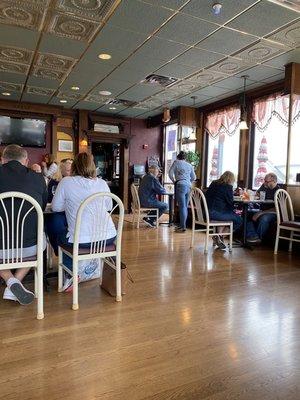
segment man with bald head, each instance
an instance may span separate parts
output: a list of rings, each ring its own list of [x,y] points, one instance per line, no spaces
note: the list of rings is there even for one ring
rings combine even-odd
[[[33,171],[27,167],[28,163],[28,158],[27,151],[20,146],[11,144],[4,149],[2,156],[2,164],[0,168],[0,193],[13,191],[25,193],[35,199],[44,210],[47,203],[47,190],[45,181],[42,175]],[[28,290],[23,286],[22,281],[29,270],[28,268],[17,269],[14,275],[11,270],[4,270],[0,271],[0,275],[5,281],[7,286],[4,292],[3,299],[17,301],[21,304],[26,305],[31,303],[34,299],[34,294]],[[23,240],[23,257],[31,257],[37,254],[37,216],[35,212],[30,212],[27,217],[24,225]],[[2,229],[0,229],[0,259],[3,259],[3,247]],[[25,202],[21,210],[21,217],[30,209],[29,204]],[[8,201],[4,200],[8,215],[10,220],[12,211]],[[0,216],[5,221],[5,211],[1,203],[0,208]],[[18,206],[14,211],[15,220],[18,213]]]

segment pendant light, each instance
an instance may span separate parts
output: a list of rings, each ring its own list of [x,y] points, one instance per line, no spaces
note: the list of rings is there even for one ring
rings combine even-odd
[[[163,117],[162,121],[165,123],[167,123],[171,120],[170,109],[167,107],[165,107],[163,111]]]
[[[240,122],[239,127],[240,130],[244,130],[248,129],[247,123],[247,119],[246,100],[246,79],[250,76],[246,75],[244,75],[240,77],[244,79],[244,85],[242,101],[241,110],[241,118]]]

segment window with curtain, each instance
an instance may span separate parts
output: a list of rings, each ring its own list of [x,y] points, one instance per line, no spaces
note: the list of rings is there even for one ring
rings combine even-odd
[[[299,152],[300,146],[300,96],[294,96],[292,113],[291,128],[290,148],[289,171],[289,175],[288,184],[296,184],[297,182],[296,180],[297,174],[300,174],[300,150]]]
[[[165,161],[164,176],[164,182],[170,182],[168,175],[169,170],[173,162],[176,158],[178,151],[180,143],[179,144],[178,124],[171,124],[173,125],[168,125],[165,127],[164,144],[164,157]]]
[[[239,128],[240,116],[240,108],[237,104],[237,106],[230,107],[213,112],[206,115],[205,130],[208,137],[207,170],[206,172],[207,180],[207,187],[214,180],[219,178],[221,174],[227,170],[232,171],[237,177],[238,173],[240,141],[240,132]]]
[[[272,172],[277,175],[279,183],[285,183],[286,179],[287,152],[288,134],[289,104],[289,96],[283,96],[279,93],[255,101],[253,105],[252,116],[252,120],[254,124],[254,143],[252,181],[252,187],[256,189],[261,186],[267,173]]]

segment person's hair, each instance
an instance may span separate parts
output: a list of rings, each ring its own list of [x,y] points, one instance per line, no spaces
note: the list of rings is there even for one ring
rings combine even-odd
[[[160,169],[158,165],[153,165],[149,166],[148,170],[149,172],[157,170],[160,172]]]
[[[180,160],[185,160],[186,158],[186,153],[184,151],[180,151],[177,156],[177,159]]]
[[[74,160],[72,164],[72,175],[85,177],[86,178],[95,178],[96,176],[96,169],[94,161],[92,154],[84,153],[78,153],[80,154],[76,155]]]
[[[230,171],[225,171],[220,177],[220,178],[216,180],[217,183],[222,184],[230,184],[234,182],[235,180],[235,174]]]
[[[48,157],[48,161],[46,163],[48,168],[51,164],[55,163],[56,163],[56,162],[55,158],[53,154],[48,154],[48,153],[44,155],[44,158]]]
[[[56,172],[53,176],[52,179],[53,179],[59,182],[62,180],[63,176],[63,168],[68,164],[72,165],[73,163],[74,162],[70,159],[62,159],[60,163],[58,168]]]
[[[24,160],[28,158],[28,154],[26,150],[20,146],[18,145],[12,144],[5,147],[5,148],[2,155],[2,158],[8,161],[17,160],[15,161],[20,161]]]
[[[274,182],[277,182],[278,179],[276,174],[271,172],[269,174],[268,172],[265,176],[265,179],[268,178],[272,179]]]

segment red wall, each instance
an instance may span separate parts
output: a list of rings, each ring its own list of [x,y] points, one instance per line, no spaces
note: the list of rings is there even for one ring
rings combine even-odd
[[[137,164],[142,164],[146,165],[148,155],[149,156],[157,155],[160,157],[160,161],[162,162],[163,144],[163,135],[161,127],[150,128],[148,129],[146,125],[146,120],[136,119],[131,119],[131,135],[132,137],[130,141],[129,152],[129,161],[130,165]],[[143,145],[148,145],[147,149],[143,149]]]
[[[29,162],[29,166],[35,163],[39,163],[42,161],[43,155],[48,154],[46,153],[51,153],[51,128],[50,123],[47,123],[46,128],[46,147],[44,148],[30,147],[23,147],[27,150],[28,154]],[[5,147],[6,146],[0,146],[0,150],[1,154],[2,152]]]

